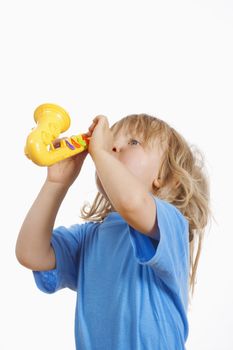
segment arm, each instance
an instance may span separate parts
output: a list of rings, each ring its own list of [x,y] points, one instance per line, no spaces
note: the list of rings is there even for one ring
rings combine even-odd
[[[56,216],[62,201],[66,194],[68,188],[57,183],[46,181],[29,211],[23,223],[18,236],[15,253],[18,260],[24,266],[33,270],[47,270],[55,268],[56,263],[55,260],[55,255],[53,249],[50,244],[51,236]]]
[[[135,229],[144,234],[155,238],[156,226],[156,206],[154,201],[143,185],[119,160],[114,157],[107,151],[101,149],[92,153],[92,158],[95,164],[97,172],[106,193],[109,199],[116,210],[123,217],[127,223]]]
[[[58,210],[68,190],[79,174],[85,159],[88,153],[85,151],[51,166],[48,169],[47,178],[42,188],[27,215],[20,230],[16,245],[15,253],[18,260],[24,266],[33,270],[49,270],[55,268],[56,264],[54,251],[50,243],[54,224]]]
[[[157,234],[156,207],[155,202],[145,186],[118,160],[111,154],[113,146],[113,135],[110,130],[107,118],[100,115],[93,119],[93,123],[89,128],[88,136],[91,136],[88,150],[95,164],[98,175],[106,193],[111,203],[129,225],[139,232],[157,239],[159,237],[155,237],[155,231]]]

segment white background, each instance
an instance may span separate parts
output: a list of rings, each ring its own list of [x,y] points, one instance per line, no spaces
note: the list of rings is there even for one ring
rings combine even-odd
[[[232,175],[233,49],[233,3],[229,0],[212,0],[115,1],[27,0],[15,1],[1,1],[0,10],[1,61],[0,70],[1,96],[1,242],[0,249],[1,295],[0,316],[1,327],[0,350],[74,349],[74,329],[75,293],[66,289],[50,295],[40,292],[35,285],[31,271],[21,266],[15,258],[15,244],[22,221],[45,180],[46,168],[38,167],[26,158],[23,151],[26,138],[34,124],[33,117],[34,110],[40,103],[49,102],[60,104],[70,113],[72,123],[67,136],[87,131],[92,120],[98,113],[108,116],[110,125],[127,114],[144,112],[158,116],[177,129],[189,142],[198,146],[204,153],[210,178],[212,206],[216,221],[208,228],[200,261],[195,296],[188,316],[190,329],[187,344],[187,350],[233,350],[233,325],[232,222]],[[80,175],[68,193],[58,213],[56,224],[69,225],[79,221],[80,208],[85,200],[92,200],[96,193],[94,177],[94,165],[89,154]]]

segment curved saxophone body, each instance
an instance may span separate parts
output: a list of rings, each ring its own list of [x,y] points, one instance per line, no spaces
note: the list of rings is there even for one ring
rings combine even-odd
[[[60,134],[67,130],[70,126],[70,118],[68,113],[61,107],[55,104],[50,104],[43,104],[36,108],[34,112],[34,119],[37,125],[28,136],[24,150],[25,155],[35,163],[40,166],[48,166],[81,152],[87,149],[89,141],[89,138],[84,134],[68,137],[61,140],[59,146],[54,146],[53,141],[58,138]]]

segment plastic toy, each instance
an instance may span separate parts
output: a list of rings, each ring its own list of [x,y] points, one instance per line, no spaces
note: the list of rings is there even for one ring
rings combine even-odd
[[[33,128],[31,132],[28,136],[24,150],[25,155],[36,164],[40,166],[49,166],[62,160],[77,154],[87,149],[89,141],[89,137],[84,134],[80,134],[59,140],[61,144],[55,145],[53,142],[58,138],[60,134],[67,130],[70,126],[70,118],[68,113],[58,105],[46,103],[38,106],[34,112],[34,119],[37,124],[37,126]]]

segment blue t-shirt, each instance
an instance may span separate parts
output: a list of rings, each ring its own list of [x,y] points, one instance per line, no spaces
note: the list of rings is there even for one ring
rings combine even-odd
[[[158,232],[154,233],[154,239],[139,232],[127,224],[118,212],[110,212],[103,222],[87,222],[66,228],[62,226],[55,229],[52,234],[51,243],[54,249],[56,258],[56,269],[48,271],[33,271],[34,278],[39,289],[46,293],[53,293],[63,288],[67,287],[77,292],[77,298],[75,320],[75,338],[77,350],[184,350],[188,332],[188,321],[187,317],[188,295],[189,257],[188,221],[175,206],[165,201],[153,196],[156,204],[157,214]]]

